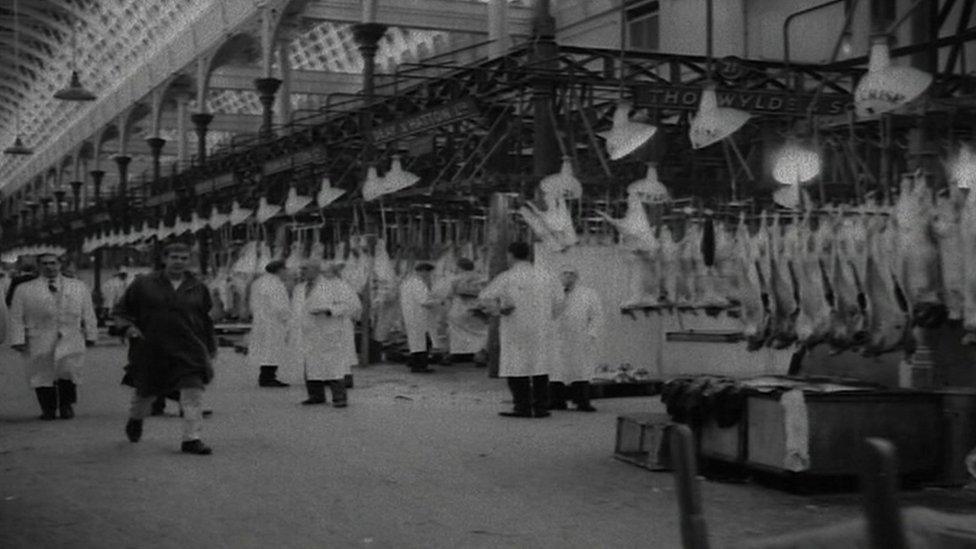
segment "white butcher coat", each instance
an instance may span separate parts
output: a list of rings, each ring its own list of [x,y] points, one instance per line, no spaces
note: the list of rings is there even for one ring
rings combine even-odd
[[[431,295],[426,283],[416,275],[412,274],[400,285],[400,305],[410,353],[427,352],[427,336],[429,335],[433,344],[435,337],[434,322],[430,307],[423,306],[431,301]]]
[[[472,314],[471,310],[478,305],[478,296],[462,296],[457,291],[459,284],[474,283],[478,282],[481,276],[476,273],[461,273],[454,275],[450,275],[436,285],[433,293],[436,300],[450,300],[450,306],[448,312],[448,335],[449,353],[454,354],[474,354],[486,349],[489,325],[486,320]]]
[[[593,289],[578,285],[572,291],[565,294],[562,312],[557,319],[559,350],[560,359],[550,375],[550,381],[568,383],[591,380],[601,352],[605,325],[602,303],[598,293]]]
[[[292,312],[290,298],[284,282],[275,274],[264,274],[254,281],[251,287],[249,304],[253,315],[248,342],[247,365],[251,367],[268,366],[283,366],[283,359],[288,355],[288,330]]]
[[[327,279],[320,277],[314,282],[309,292],[305,282],[300,282],[294,289],[292,299],[292,320],[289,332],[289,345],[292,357],[291,362],[300,371],[304,371],[307,380],[338,380],[351,373],[351,366],[358,362],[355,346],[354,319],[361,315],[361,302],[352,287],[341,279]],[[333,316],[313,315],[311,310],[331,309]]]
[[[532,376],[550,374],[558,358],[555,316],[563,299],[563,286],[554,275],[527,262],[520,261],[494,279],[479,295],[479,299],[489,302],[497,300],[514,304],[514,312],[501,317],[499,334],[501,347],[499,377]]]
[[[80,384],[80,374],[84,359],[86,341],[98,341],[98,328],[90,291],[84,283],[75,279],[59,276],[55,281],[58,290],[55,294],[50,291],[47,277],[42,277],[20,284],[15,291],[10,309],[9,336],[11,345],[27,344],[29,357],[26,362],[25,373],[32,388],[50,386],[59,378],[66,378]]]

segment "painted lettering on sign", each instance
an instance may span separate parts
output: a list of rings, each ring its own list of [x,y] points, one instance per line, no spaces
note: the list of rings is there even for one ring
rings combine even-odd
[[[466,98],[459,101],[432,109],[416,115],[406,117],[400,121],[379,126],[372,130],[373,141],[380,143],[403,137],[409,135],[426,131],[448,124],[476,116],[480,113],[473,98]]]
[[[802,95],[775,92],[743,90],[719,90],[716,95],[719,107],[735,108],[744,111],[763,114],[804,115],[813,100],[813,95]],[[649,84],[635,87],[635,105],[642,107],[696,110],[700,102],[702,90],[698,88],[660,86]],[[852,100],[852,96],[836,94],[822,94],[818,99],[814,114],[835,115],[845,113]]]

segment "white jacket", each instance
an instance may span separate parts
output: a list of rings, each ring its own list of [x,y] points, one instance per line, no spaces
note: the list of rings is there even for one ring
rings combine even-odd
[[[431,298],[430,292],[426,284],[417,275],[410,275],[400,286],[400,305],[410,353],[427,352],[427,336],[429,335],[433,344],[435,332],[430,308],[423,305],[430,302]]]
[[[499,372],[500,377],[510,377],[544,375],[551,373],[558,358],[555,317],[563,298],[563,287],[554,275],[527,262],[520,261],[491,281],[478,297],[483,301],[500,300],[503,304],[514,305],[514,312],[501,317],[499,334],[501,349]]]
[[[467,296],[459,294],[457,290],[459,284],[465,283],[469,284],[479,282],[481,278],[477,273],[463,273],[449,276],[436,285],[433,293],[435,300],[450,300],[450,306],[447,316],[449,353],[454,354],[474,354],[486,349],[489,324],[486,320],[473,314],[472,309],[478,306],[478,298],[474,296]]]
[[[26,372],[30,385],[35,388],[52,385],[58,378],[67,376],[76,383],[80,382],[80,370],[83,365],[86,341],[96,342],[98,338],[98,329],[90,291],[84,283],[75,279],[60,276],[55,280],[56,292],[50,292],[48,278],[42,277],[24,283],[17,287],[13,296],[9,317],[9,337],[11,345],[27,344],[30,359],[26,363]]]
[[[580,381],[588,381],[592,379],[603,341],[605,322],[602,304],[598,293],[591,288],[577,285],[571,292],[566,293],[562,312],[557,319],[558,338],[560,353],[560,358],[550,376],[551,381],[569,383]]]
[[[361,315],[361,302],[351,286],[340,279],[327,279],[319,277],[313,284],[310,292],[304,282],[298,284],[293,291],[292,302],[293,319],[289,335],[289,346],[292,357],[291,362],[310,380],[339,380],[351,372],[351,366],[358,362],[355,346],[354,320]],[[332,316],[316,315],[311,312],[325,309],[332,310]]]
[[[282,366],[288,347],[288,328],[292,314],[290,299],[284,282],[275,274],[265,274],[255,280],[251,287],[249,303],[253,316],[248,342],[247,365],[251,367],[268,366]]]

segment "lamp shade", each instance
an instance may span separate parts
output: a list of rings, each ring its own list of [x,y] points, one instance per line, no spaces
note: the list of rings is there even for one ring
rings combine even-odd
[[[420,177],[410,172],[406,171],[402,168],[400,157],[393,154],[390,169],[383,177],[383,186],[385,190],[384,194],[395,192],[409,187],[420,181]]]
[[[667,187],[659,181],[656,166],[652,164],[648,164],[647,172],[644,178],[633,182],[627,188],[628,194],[635,194],[641,201],[652,204],[670,201],[670,193]]]
[[[68,87],[58,91],[53,95],[56,99],[68,101],[92,101],[96,99],[96,96],[81,85],[77,71],[72,71],[70,79],[70,83]]]
[[[559,172],[545,177],[540,183],[540,188],[547,197],[573,199],[579,199],[582,195],[582,186],[579,180],[575,176],[573,172],[572,164],[569,157],[563,157],[562,165]]]
[[[321,183],[321,186],[316,198],[319,207],[324,208],[336,200],[346,192],[342,190],[332,187],[330,179],[328,177],[324,177]]]
[[[23,143],[22,139],[19,135],[15,137],[15,141],[11,146],[4,149],[4,154],[17,155],[29,155],[33,154],[33,150],[27,147]]]
[[[631,104],[624,102],[619,102],[613,116],[613,124],[610,130],[606,132],[600,132],[598,135],[606,140],[606,149],[612,160],[618,160],[632,153],[652,138],[657,131],[657,127],[647,124],[631,121],[629,115]]]
[[[190,232],[194,234],[204,229],[208,224],[200,216],[195,210],[191,215],[190,228]]]
[[[270,205],[267,201],[266,197],[261,197],[259,201],[259,205],[255,215],[259,223],[264,223],[276,215],[281,211],[282,207],[278,205]]]
[[[371,166],[367,169],[367,174],[366,179],[363,185],[362,192],[363,196],[366,201],[370,201],[385,194],[384,182],[377,174],[375,167]]]
[[[236,226],[245,222],[253,214],[252,210],[241,208],[238,202],[235,200],[232,204],[232,209],[230,213],[230,222],[232,226]]]
[[[213,230],[217,230],[228,222],[230,216],[227,214],[221,214],[218,209],[217,206],[213,206],[209,217],[207,220],[207,225]]]
[[[305,207],[313,201],[313,198],[298,194],[294,186],[289,188],[289,189],[284,208],[286,215],[293,216],[305,208]]]
[[[800,203],[802,188],[798,183],[794,185],[780,185],[773,193],[772,197],[774,202],[779,206],[790,209],[797,209]]]
[[[717,97],[714,85],[709,85],[703,91],[698,111],[690,123],[689,137],[694,149],[702,149],[730,136],[741,128],[750,118],[750,114],[741,110],[730,108],[718,107]]]
[[[960,148],[958,153],[951,158],[946,163],[946,169],[950,182],[955,183],[958,188],[967,189],[973,189],[976,185],[976,155],[970,146],[963,144]]]
[[[820,155],[817,151],[802,146],[794,140],[790,140],[782,150],[778,151],[774,160],[772,174],[774,179],[783,185],[796,185],[811,180],[820,173],[822,164]]]
[[[903,106],[923,93],[933,81],[932,75],[911,67],[901,67],[891,66],[887,37],[879,36],[872,40],[868,71],[855,88],[854,95],[855,111],[858,117],[865,118],[891,111]]]

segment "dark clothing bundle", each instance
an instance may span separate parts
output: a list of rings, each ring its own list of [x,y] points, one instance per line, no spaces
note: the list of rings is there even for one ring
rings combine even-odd
[[[142,333],[142,338],[130,339],[127,374],[140,396],[164,395],[174,390],[190,388],[202,388],[213,379],[212,357],[216,354],[217,346],[211,314],[212,302],[209,290],[193,276],[187,274],[179,288],[175,289],[162,271],[139,277],[130,285],[115,310],[115,315],[124,328],[134,324]]]
[[[31,273],[29,274],[22,274],[12,277],[5,298],[5,302],[8,308],[11,306],[14,293],[17,287],[21,284],[33,280],[39,276],[38,274]]]
[[[662,391],[661,400],[666,405],[669,416],[676,422],[699,426],[705,424],[709,418],[714,419],[720,428],[730,427],[738,423],[744,412],[746,400],[746,388],[742,387],[736,380],[728,378],[708,376],[690,378],[677,378],[666,383]]]

